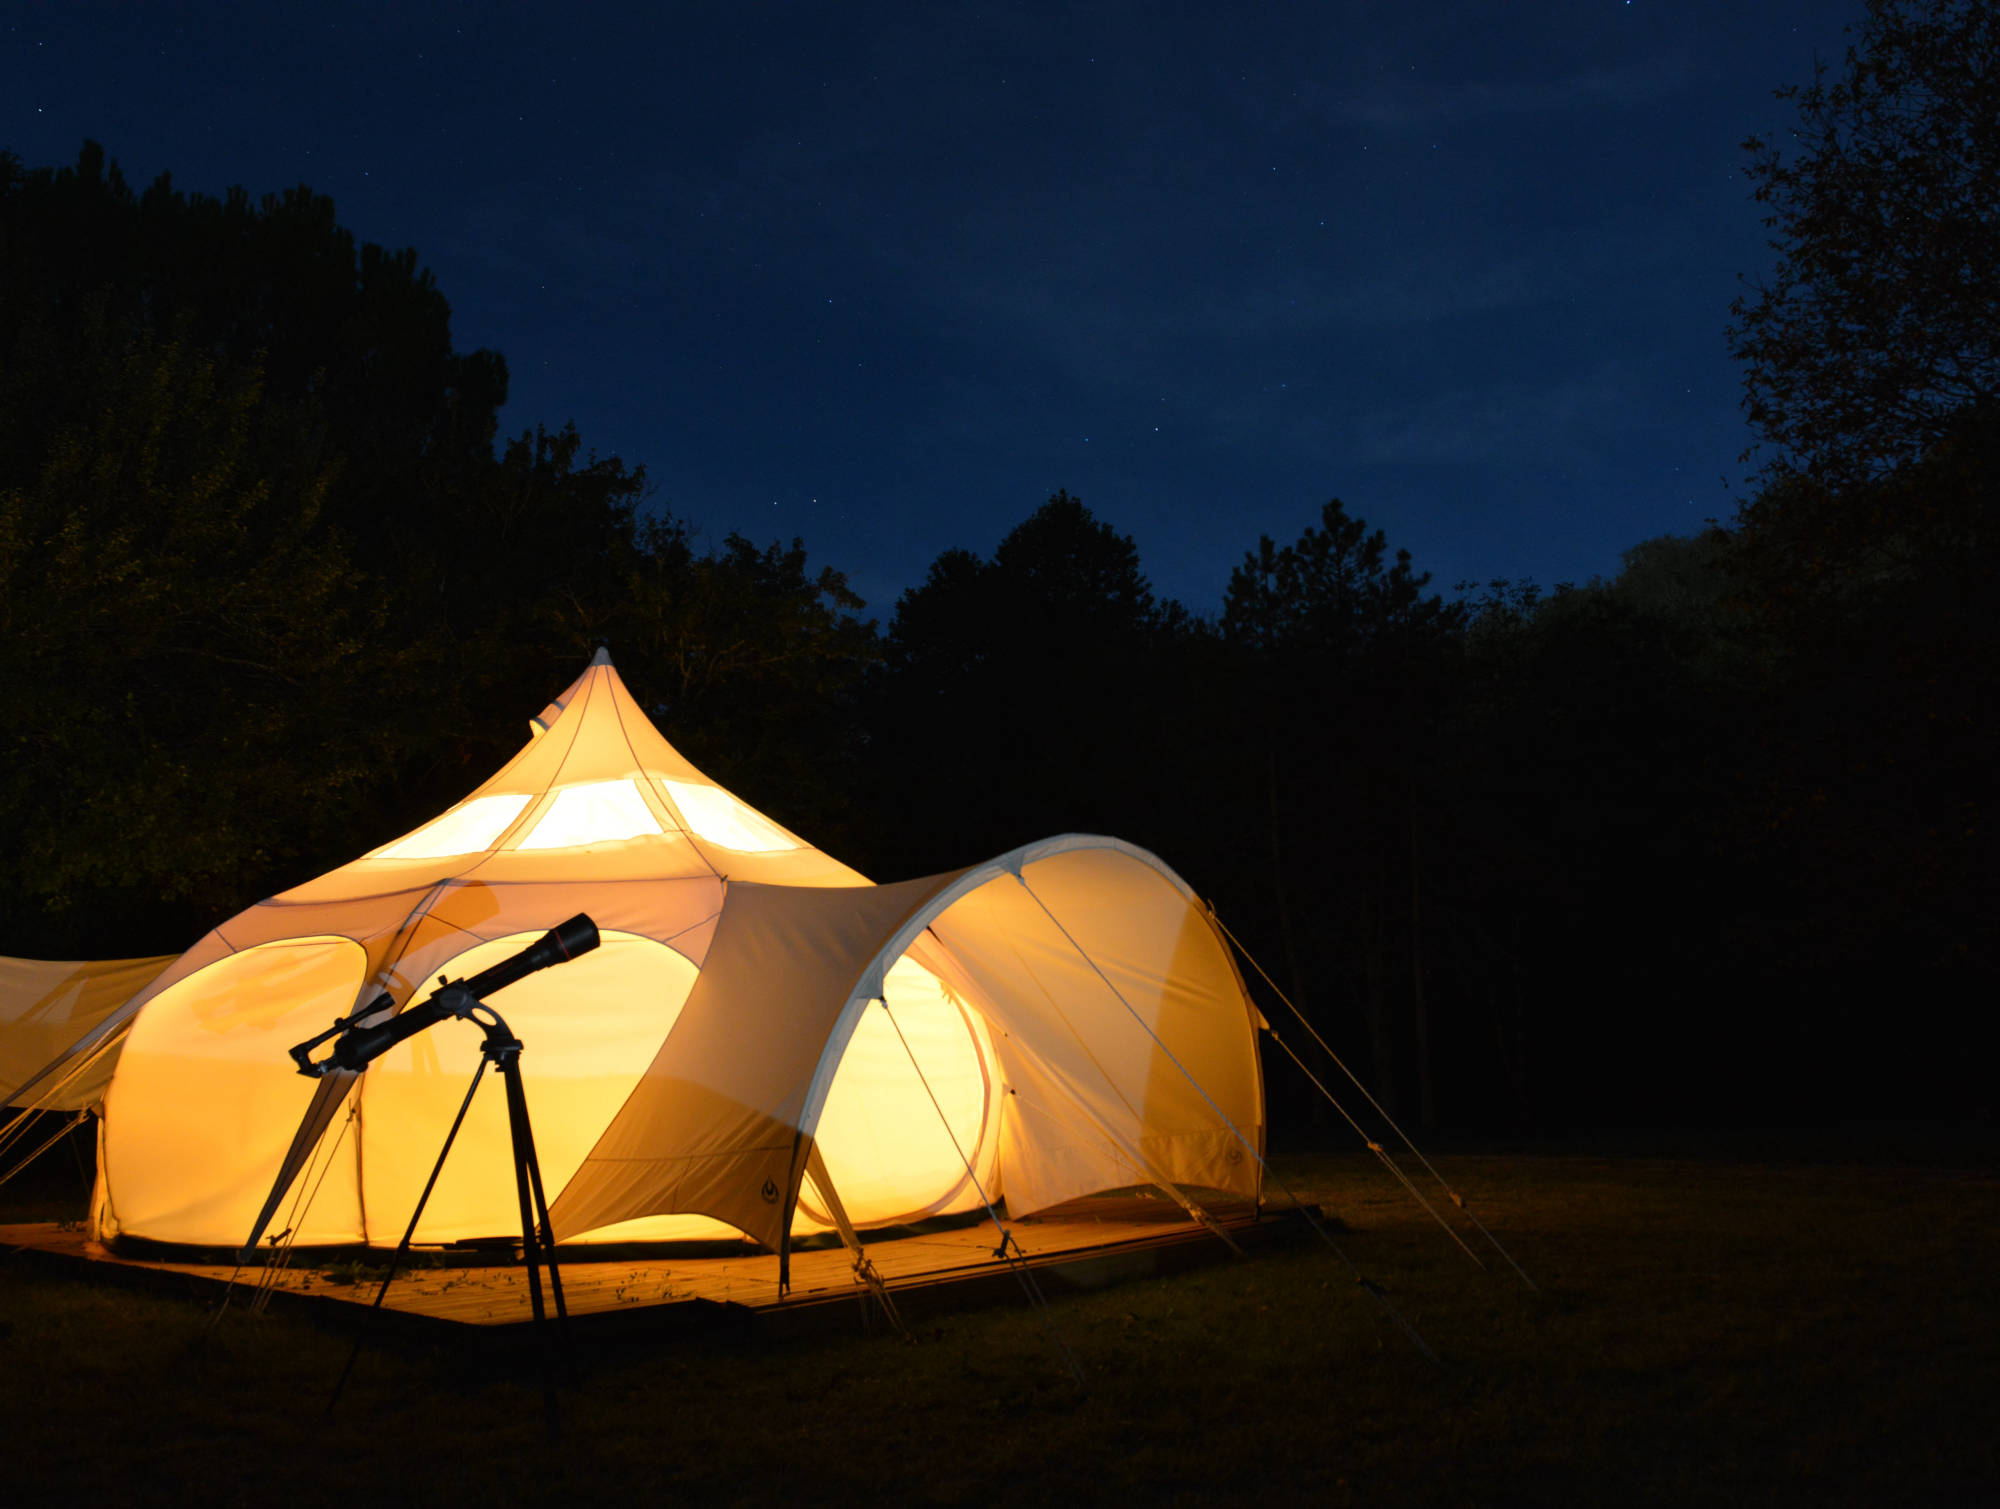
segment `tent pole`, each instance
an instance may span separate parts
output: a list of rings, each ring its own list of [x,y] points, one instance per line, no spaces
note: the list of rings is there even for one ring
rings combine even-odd
[[[826,1203],[827,1210],[843,1243],[853,1256],[853,1270],[857,1279],[880,1306],[886,1318],[900,1335],[909,1336],[889,1293],[886,1281],[869,1258],[844,1208],[815,1140],[808,1138],[805,1143],[806,1155],[805,1171]]]
[[[796,1201],[801,1165],[801,1144],[804,1134],[795,1127],[792,1151],[788,1163],[787,1186],[781,1212],[778,1246],[779,1271],[778,1286],[781,1299],[790,1292],[790,1253],[791,1217]]]
[[[333,1167],[350,1126],[359,1114],[359,1100],[354,1099],[330,1146],[322,1142],[315,1147],[299,1177],[290,1207],[286,1213],[284,1230],[272,1239],[272,1253],[261,1269],[250,1305],[251,1314],[262,1314],[279,1283],[279,1275],[289,1267],[296,1249],[297,1240],[321,1186]],[[237,1278],[247,1258],[247,1252],[240,1252],[222,1301],[209,1321],[212,1329],[226,1309]],[[319,1163],[321,1149],[325,1150],[325,1164]]]

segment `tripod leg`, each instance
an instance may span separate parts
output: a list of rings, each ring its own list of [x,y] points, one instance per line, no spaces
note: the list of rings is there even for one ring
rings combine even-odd
[[[547,1270],[559,1331],[566,1337],[567,1309],[561,1282],[553,1232],[523,1086],[516,1085],[519,1102],[519,1139],[517,1143],[517,1156],[526,1174],[532,1213],[536,1219],[541,1251]]]
[[[487,1065],[487,1061],[483,1058],[474,1071],[464,1098],[444,1141],[437,1159],[416,1204],[404,1233],[394,1253],[370,1307],[371,1311],[380,1309],[398,1268],[407,1255],[422,1214],[440,1175],[446,1159],[459,1132]],[[341,1398],[361,1348],[362,1338],[358,1332],[354,1344],[327,1405],[330,1414]]]
[[[512,1140],[514,1169],[523,1240],[523,1261],[528,1270],[529,1292],[533,1321],[538,1330],[546,1317],[540,1279],[541,1247],[530,1195],[526,1156],[532,1156],[531,1141],[524,1156],[526,1109],[517,1058],[510,1056],[500,1067],[506,1091]]]
[[[542,1255],[541,1231],[536,1222],[540,1175],[534,1152],[516,1046],[502,1058],[501,1070],[509,1107],[514,1167],[523,1233],[523,1259],[526,1266],[533,1326],[542,1354],[546,1432],[552,1444],[560,1438],[560,1420],[556,1398],[554,1348],[543,1303],[539,1262]],[[553,1252],[547,1253],[553,1291],[560,1301],[559,1281],[555,1279]],[[536,1198],[531,1201],[531,1182]]]

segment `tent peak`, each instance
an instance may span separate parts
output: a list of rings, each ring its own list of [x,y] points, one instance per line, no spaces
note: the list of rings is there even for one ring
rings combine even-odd
[[[600,645],[589,663],[590,667],[605,666],[611,666],[611,661],[608,646]]]

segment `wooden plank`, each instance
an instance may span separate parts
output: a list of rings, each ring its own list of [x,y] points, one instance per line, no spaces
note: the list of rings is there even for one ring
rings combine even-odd
[[[819,1247],[792,1254],[792,1292],[779,1293],[777,1257],[763,1254],[592,1257],[589,1247],[560,1254],[567,1311],[591,1329],[674,1310],[746,1312],[787,1330],[810,1326],[836,1311],[852,1312],[864,1292],[844,1247]],[[1075,1204],[1044,1216],[1008,1223],[1029,1265],[1058,1289],[1082,1287],[1228,1256],[1227,1246],[1165,1201],[1115,1198]],[[0,1227],[0,1247],[12,1247],[67,1270],[214,1295],[233,1280],[242,1294],[268,1281],[273,1300],[350,1313],[372,1303],[384,1254],[331,1262],[325,1253],[295,1252],[291,1265],[271,1271],[212,1263],[177,1263],[158,1253],[119,1254],[73,1230],[41,1225]],[[989,1219],[971,1223],[863,1238],[866,1252],[901,1307],[908,1300],[933,1308],[1006,1296],[1016,1282],[1012,1266],[995,1256],[1000,1234]],[[530,1318],[525,1268],[517,1264],[418,1266],[396,1277],[383,1308],[408,1319],[495,1332],[523,1326]],[[1240,1244],[1257,1235],[1269,1240],[1302,1225],[1292,1212],[1258,1214],[1245,1208],[1219,1221]]]

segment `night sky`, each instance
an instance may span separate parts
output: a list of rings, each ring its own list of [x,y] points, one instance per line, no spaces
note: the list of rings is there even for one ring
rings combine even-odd
[[[30,2],[0,11],[0,142],[31,166],[70,165],[85,137],[100,140],[137,186],[166,170],[188,191],[312,185],[361,239],[417,248],[453,305],[455,345],[501,349],[513,373],[505,429],[575,420],[589,448],[646,466],[654,501],[720,537],[801,538],[884,614],[943,548],[985,552],[1059,486],[1136,540],[1156,588],[1206,612],[1260,532],[1291,541],[1333,495],[1409,549],[1440,586],[1501,576],[1551,583],[1611,573],[1630,544],[1733,513],[1747,435],[1723,331],[1739,277],[1767,265],[1739,142],[1790,119],[1770,90],[1838,57],[1859,0],[1547,0],[1539,4],[933,5],[80,4]]]

